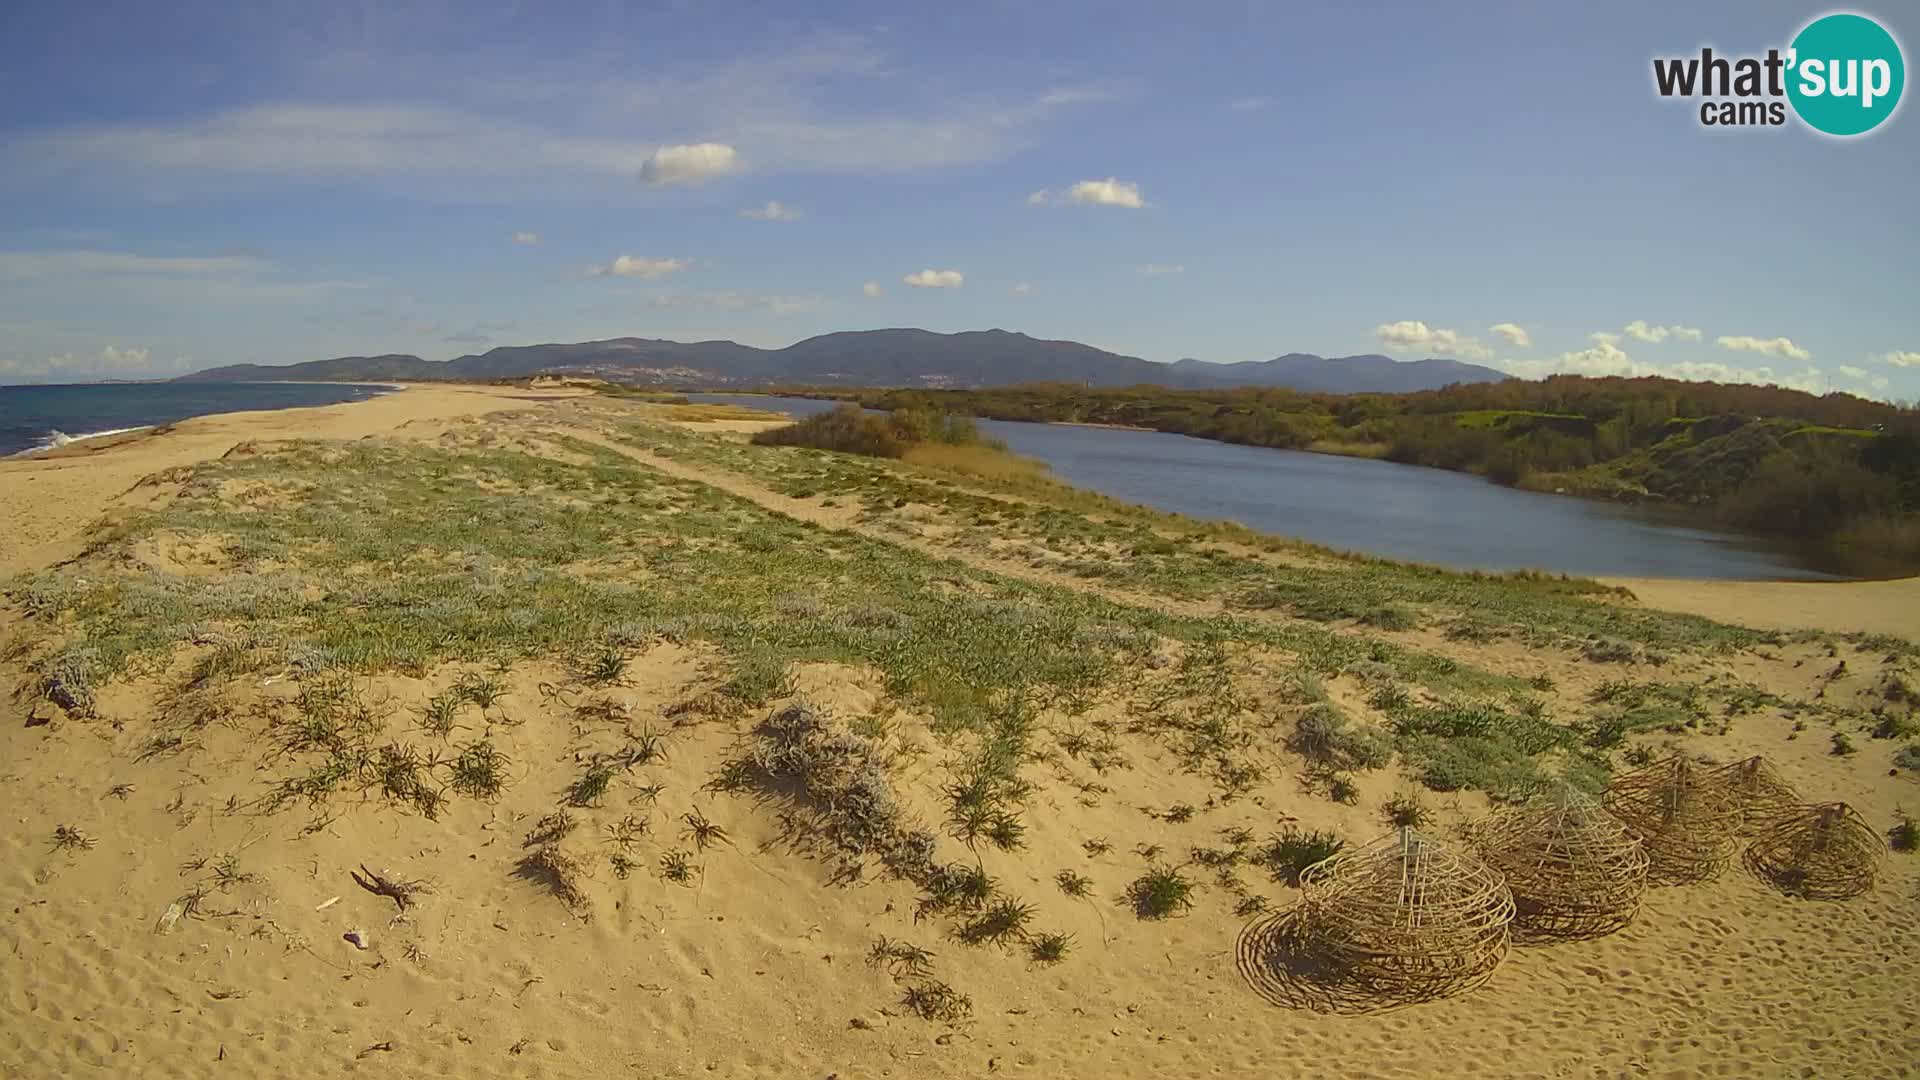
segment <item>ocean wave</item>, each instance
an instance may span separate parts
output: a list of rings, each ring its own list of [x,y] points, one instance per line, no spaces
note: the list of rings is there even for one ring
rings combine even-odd
[[[74,442],[145,430],[155,425],[137,425],[133,426],[71,435],[57,430],[52,430],[30,449],[21,453],[29,453],[58,448]]]

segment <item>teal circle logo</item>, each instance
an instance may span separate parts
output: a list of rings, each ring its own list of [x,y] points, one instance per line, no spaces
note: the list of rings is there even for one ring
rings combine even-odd
[[[1792,41],[1789,54],[1787,95],[1794,110],[1805,123],[1824,134],[1844,137],[1865,134],[1883,123],[1897,108],[1904,85],[1904,59],[1897,40],[1875,20],[1857,14],[1837,12],[1812,21]]]

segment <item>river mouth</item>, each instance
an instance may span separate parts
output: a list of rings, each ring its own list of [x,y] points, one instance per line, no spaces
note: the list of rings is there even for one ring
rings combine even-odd
[[[1236,445],[1167,433],[1104,427],[979,420],[980,428],[1016,453],[1042,461],[1065,483],[1125,501],[1201,519],[1232,521],[1256,530],[1341,550],[1458,570],[1503,571],[1530,570],[1598,577],[1773,581],[1849,580],[1819,565],[1807,553],[1766,538],[1704,526],[1694,515],[1678,508],[1627,505],[1500,487],[1478,476],[1378,460]],[[737,405],[804,416],[836,407],[835,401],[759,395],[691,394],[694,402]]]

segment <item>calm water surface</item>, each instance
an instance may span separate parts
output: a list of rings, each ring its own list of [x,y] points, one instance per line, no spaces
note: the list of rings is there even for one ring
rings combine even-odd
[[[1372,460],[1234,445],[1167,433],[985,420],[979,426],[1015,452],[1046,462],[1060,480],[1119,499],[1204,519],[1227,519],[1258,530],[1350,550],[1463,569],[1535,569],[1584,575],[1760,580],[1833,578],[1759,538],[1698,528],[1674,512],[1514,490],[1466,474]],[[692,395],[693,400],[778,410],[800,417],[833,408],[834,402],[746,395]]]
[[[355,384],[269,383],[201,383],[197,382],[0,386],[0,456],[55,446],[71,439],[177,422],[192,417],[230,412],[319,406],[361,400],[391,391],[391,387]]]

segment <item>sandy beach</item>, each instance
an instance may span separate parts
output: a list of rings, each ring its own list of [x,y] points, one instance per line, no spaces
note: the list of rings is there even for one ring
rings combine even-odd
[[[668,409],[568,392],[420,385],[359,404],[211,417],[0,465],[0,576],[71,564],[0,611],[0,906],[0,1076],[761,1077],[1896,1077],[1919,1061],[1920,855],[1885,852],[1872,891],[1844,903],[1787,897],[1731,860],[1711,881],[1649,890],[1633,924],[1609,938],[1513,951],[1486,986],[1463,996],[1362,1016],[1278,1003],[1235,969],[1242,930],[1301,896],[1252,854],[1286,825],[1332,830],[1357,843],[1384,833],[1389,799],[1417,798],[1431,834],[1453,844],[1499,805],[1482,789],[1423,789],[1408,743],[1393,765],[1353,770],[1351,802],[1329,797],[1325,774],[1288,746],[1302,712],[1325,705],[1371,731],[1394,728],[1393,692],[1435,709],[1456,697],[1519,702],[1584,734],[1624,686],[1693,688],[1662,724],[1627,728],[1613,767],[1674,752],[1719,765],[1762,754],[1810,801],[1846,800],[1879,832],[1920,806],[1920,782],[1870,726],[1916,722],[1920,653],[1832,636],[1760,640],[1681,621],[1633,623],[1649,640],[1603,660],[1580,628],[1614,609],[1567,599],[1529,641],[1524,592],[1488,592],[1483,637],[1454,633],[1465,614],[1413,603],[1410,625],[1308,620],[1208,593],[1198,571],[1168,588],[1087,568],[1142,559],[1089,525],[1076,534],[1005,492],[889,462],[838,463],[744,445],[754,421],[668,422]],[[783,788],[722,783],[769,718],[799,701],[827,716],[840,745],[868,747],[907,816],[927,823],[944,862],[977,868],[1071,948],[1053,963],[1026,937],[972,938],[968,920],[870,859],[857,879],[821,850],[819,807]],[[1034,706],[1017,844],[962,843],[944,794],[989,740],[939,719],[970,686],[1027,666],[1059,681],[1111,649],[1130,649],[1097,680]],[[1758,628],[1920,635],[1920,579],[1841,585],[1633,581],[1631,612],[1665,609]],[[57,656],[81,635],[149,650],[65,706]],[[1176,866],[1196,885],[1190,908],[1143,918],[1127,891],[1153,866]],[[587,646],[534,648],[549,608],[594,626],[612,604],[633,610]],[[320,760],[350,729],[383,779],[342,786]],[[453,760],[483,741],[504,751],[503,788],[478,795]],[[1167,532],[1162,554],[1226,575],[1233,545]],[[965,1014],[918,1016],[910,991],[939,983],[967,997]],[[89,528],[137,509],[163,519],[90,550]],[[1004,623],[1005,651],[952,675],[953,655]],[[382,514],[422,531],[398,551],[361,529]],[[356,647],[373,673],[330,683],[325,659]],[[543,852],[580,859],[579,879],[532,863]],[[1071,616],[1059,653],[1026,654]],[[404,592],[411,573],[438,575],[434,591]],[[394,778],[444,775],[439,794]],[[920,961],[886,950],[905,941],[931,953]]]

